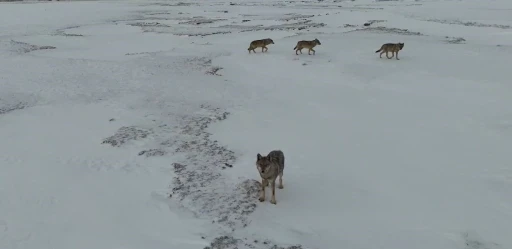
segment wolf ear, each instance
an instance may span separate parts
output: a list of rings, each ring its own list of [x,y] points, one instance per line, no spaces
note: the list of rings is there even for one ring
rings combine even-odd
[[[258,152],[257,156],[257,160],[260,160],[262,157]]]

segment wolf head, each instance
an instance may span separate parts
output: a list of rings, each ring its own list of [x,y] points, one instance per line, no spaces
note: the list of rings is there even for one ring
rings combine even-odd
[[[258,170],[260,174],[264,174],[268,169],[273,162],[271,158],[267,156],[263,156],[258,153],[257,156],[256,165]]]
[[[314,38],[316,39],[314,41],[317,43],[315,44],[321,45],[321,43],[318,39]]]

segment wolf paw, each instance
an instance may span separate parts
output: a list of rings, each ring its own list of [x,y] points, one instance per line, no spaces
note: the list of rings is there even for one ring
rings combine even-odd
[[[278,187],[279,189],[283,189],[285,187],[283,185],[279,185]]]
[[[265,198],[264,197],[260,197],[259,200],[260,202],[264,202],[265,200]]]
[[[275,206],[277,203],[275,199],[271,200],[270,199],[270,203],[274,204]]]

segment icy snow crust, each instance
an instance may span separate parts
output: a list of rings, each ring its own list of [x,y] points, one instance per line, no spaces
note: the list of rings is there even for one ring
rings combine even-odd
[[[0,249],[167,249],[171,248],[246,249],[382,249],[503,249],[512,248],[512,170],[510,152],[512,145],[512,97],[509,72],[512,40],[511,1],[371,1],[367,0],[275,1],[80,1],[0,3],[0,151]],[[285,152],[284,189],[276,189],[277,204],[258,201],[259,176],[255,167],[256,153],[266,154],[275,148]],[[405,42],[398,60],[381,58],[374,52],[387,42]],[[315,56],[295,55],[293,48],[298,40],[321,40]],[[253,39],[273,38],[267,53],[248,54],[247,47]]]

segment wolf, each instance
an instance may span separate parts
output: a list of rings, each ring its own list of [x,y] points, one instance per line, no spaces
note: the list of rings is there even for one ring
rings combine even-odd
[[[265,39],[255,40],[251,42],[248,49],[248,50],[250,54],[252,50],[255,54],[256,53],[255,49],[259,47],[263,48],[262,49],[262,52],[266,52],[268,50],[267,45],[272,44],[274,44],[273,40],[269,38],[267,38]]]
[[[297,42],[297,45],[293,48],[296,52],[296,55],[298,55],[299,50],[302,55],[302,50],[303,48],[307,48],[309,49],[308,54],[311,55],[311,52],[312,50],[314,55],[316,52],[313,48],[318,45],[322,45],[321,44],[319,40],[315,38],[314,40],[310,41],[302,40]]]
[[[267,156],[263,156],[258,153],[257,156],[256,165],[259,173],[262,179],[261,187],[261,191],[259,199],[260,203],[261,202],[265,201],[265,188],[270,182],[272,189],[272,196],[270,201],[272,204],[276,204],[275,191],[275,181],[279,175],[279,182],[278,189],[284,189],[282,178],[284,170],[285,159],[284,154],[281,150],[272,150]]]
[[[399,60],[398,56],[398,52],[403,49],[404,45],[404,43],[385,43],[387,44],[383,44],[380,49],[375,52],[376,53],[381,52],[380,54],[380,58],[382,58],[382,54],[386,52],[386,56],[388,59],[392,59],[396,52],[396,60]],[[388,52],[392,52],[392,56],[390,57],[388,56]]]

